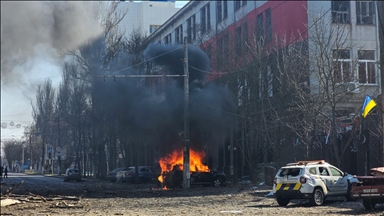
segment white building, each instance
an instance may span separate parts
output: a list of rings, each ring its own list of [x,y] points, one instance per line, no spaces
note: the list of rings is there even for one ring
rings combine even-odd
[[[128,10],[127,14],[121,22],[119,27],[120,31],[125,32],[125,36],[128,37],[131,32],[135,29],[140,29],[142,35],[149,35],[155,31],[159,27],[180,9],[176,7],[175,0],[170,0],[166,1],[143,1],[139,2],[131,1],[122,1],[119,5],[119,9],[123,11]]]
[[[306,45],[303,53],[308,53],[307,57],[308,61],[314,61],[319,55],[319,50],[327,55],[329,61],[321,67],[331,77],[334,84],[332,91],[339,95],[343,100],[338,100],[334,110],[339,113],[341,122],[344,117],[350,119],[352,115],[358,115],[366,95],[370,95],[376,100],[381,93],[380,75],[382,76],[378,63],[380,55],[378,32],[378,14],[375,1],[371,0],[359,1],[313,1],[309,0],[287,1],[225,1],[221,0],[213,1],[200,1],[192,0],[146,39],[148,43],[181,44],[186,36],[188,43],[196,45],[205,51],[210,59],[212,69],[207,79],[214,80],[220,78],[223,73],[238,72],[243,65],[242,60],[250,53],[246,45],[252,44],[259,41],[263,41],[264,50],[275,46],[281,49],[285,44],[276,43],[277,39],[286,38],[293,41],[287,44],[301,43]],[[266,67],[254,70],[256,79],[262,72],[267,79],[264,84],[268,86],[269,97],[278,98],[278,86],[276,82],[280,73],[275,73],[276,69],[274,62],[264,62]],[[315,88],[324,89],[319,78],[331,80],[324,76],[316,76],[314,68],[309,66],[306,70],[310,76],[307,80],[312,92],[316,92]],[[323,50],[316,43],[316,39],[324,39]],[[371,115],[372,119],[377,119],[377,112]],[[256,91],[247,94],[261,95]],[[231,63],[237,67],[231,70]],[[345,127],[339,122],[337,127]],[[376,151],[381,151],[380,144]],[[325,36],[316,38],[316,32],[320,36]],[[243,83],[248,83],[244,79]]]

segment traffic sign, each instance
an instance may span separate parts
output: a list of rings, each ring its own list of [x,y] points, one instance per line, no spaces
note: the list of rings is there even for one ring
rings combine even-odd
[[[63,153],[61,148],[59,147],[57,147],[56,150],[56,156],[63,156]]]
[[[35,136],[39,136],[39,132],[37,132],[36,131]]]

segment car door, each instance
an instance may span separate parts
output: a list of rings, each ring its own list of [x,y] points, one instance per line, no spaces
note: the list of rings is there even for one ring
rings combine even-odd
[[[330,194],[334,193],[334,182],[332,176],[331,177],[330,172],[326,166],[320,166],[318,167],[319,175],[320,179],[323,181],[327,188],[329,194],[330,192]]]
[[[340,194],[344,194],[347,192],[348,188],[348,181],[346,177],[344,177],[344,173],[334,167],[330,166],[329,168],[331,176],[332,176],[333,183],[333,189],[335,193]]]
[[[150,168],[148,167],[145,167],[141,168],[139,172],[139,176],[145,180],[150,180],[152,179],[151,172]]]

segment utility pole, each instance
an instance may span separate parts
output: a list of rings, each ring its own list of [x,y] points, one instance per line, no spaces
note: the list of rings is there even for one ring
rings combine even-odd
[[[183,59],[184,67],[184,75],[112,75],[96,76],[96,78],[115,78],[113,79],[120,78],[152,78],[173,77],[178,78],[184,77],[184,134],[183,138],[184,140],[184,159],[183,164],[184,162],[183,171],[183,188],[190,188],[190,149],[189,126],[189,83],[188,60],[188,52],[187,37],[184,37],[184,61]]]
[[[380,66],[379,70],[380,74],[381,97],[381,107],[382,127],[382,149],[382,162],[384,165],[384,112],[383,114],[384,106],[384,76],[383,72],[384,68],[384,3],[381,1],[376,1],[377,5],[378,17],[378,25],[380,53]]]
[[[58,147],[60,150],[60,113],[59,115],[60,111],[58,109],[57,114],[58,112],[58,118],[57,116],[58,120]],[[61,168],[60,170],[61,166],[61,150],[58,156],[58,174],[60,177],[61,173]],[[58,152],[56,148],[56,152],[54,153],[57,153]]]
[[[29,140],[30,154],[30,169],[32,172],[33,167],[32,162],[32,152],[31,137],[31,129],[28,134],[29,134]]]
[[[183,177],[183,188],[185,189],[190,188],[190,147],[189,126],[189,81],[188,60],[188,50],[187,37],[184,37],[184,62],[183,60],[184,66],[184,146]]]
[[[25,161],[24,154],[25,144],[26,143],[22,142],[22,170],[24,170],[24,159]]]
[[[233,138],[234,132],[232,125],[230,128],[230,150],[229,148],[230,154],[230,164],[229,169],[230,167],[230,175],[232,183],[233,184],[235,183],[234,174],[234,136]]]

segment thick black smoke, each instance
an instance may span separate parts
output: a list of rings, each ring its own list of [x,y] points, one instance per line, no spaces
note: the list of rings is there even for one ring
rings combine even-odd
[[[194,46],[188,45],[188,59],[190,78],[190,119],[190,137],[192,149],[209,151],[214,155],[218,155],[218,151],[224,142],[228,126],[234,124],[234,116],[229,114],[235,112],[235,101],[233,95],[227,88],[211,83],[206,83],[206,78],[210,69],[210,62],[208,56],[200,49]],[[183,131],[184,115],[184,80],[181,78],[177,78],[177,85],[166,84],[165,98],[162,102],[160,111],[163,118],[158,118],[156,122],[164,128],[159,135],[161,148],[169,153],[173,150],[182,147],[182,141],[178,134]],[[164,72],[167,74],[183,74],[183,63],[184,51],[182,45],[150,44],[144,53],[147,59],[153,59],[154,63],[164,66]]]
[[[136,78],[125,78],[123,79],[115,79],[97,80],[95,88],[101,103],[97,106],[104,106],[110,116],[117,115],[122,128],[128,128],[130,139],[136,140],[140,144],[147,142],[153,143],[159,153],[156,157],[161,157],[175,150],[183,150],[183,135],[179,135],[184,131],[184,78],[168,78],[164,79],[148,78],[156,84],[143,85],[144,80]],[[217,156],[219,151],[223,146],[229,125],[233,125],[235,120],[233,115],[227,114],[235,112],[235,99],[228,89],[205,81],[210,68],[209,60],[205,52],[193,46],[189,46],[189,60],[190,84],[190,93],[189,97],[190,115],[189,114],[191,149],[202,150],[208,153],[206,163],[211,155]],[[158,66],[163,66],[162,72],[166,74],[183,74],[183,48],[177,49],[177,45],[170,45],[150,44],[144,53],[146,59],[150,59]],[[109,65],[113,70],[118,71],[123,68],[128,68],[127,62],[133,57],[128,53],[122,53]],[[121,74],[138,74],[131,68],[129,71],[124,70]],[[155,162],[160,158],[154,158]],[[111,121],[111,126],[115,123]],[[218,167],[210,167],[216,169]]]
[[[165,71],[169,74],[178,75],[184,74],[184,66],[183,62],[184,56],[184,50],[183,45],[154,44],[150,44],[145,51],[144,54],[147,59],[152,59],[155,64],[163,65],[165,67]],[[210,63],[208,57],[206,53],[200,49],[194,46],[188,45],[188,63],[190,67],[188,69],[190,74],[189,78],[191,83],[199,83],[204,82],[210,70]],[[183,86],[183,79],[177,78],[178,86],[181,87]]]

